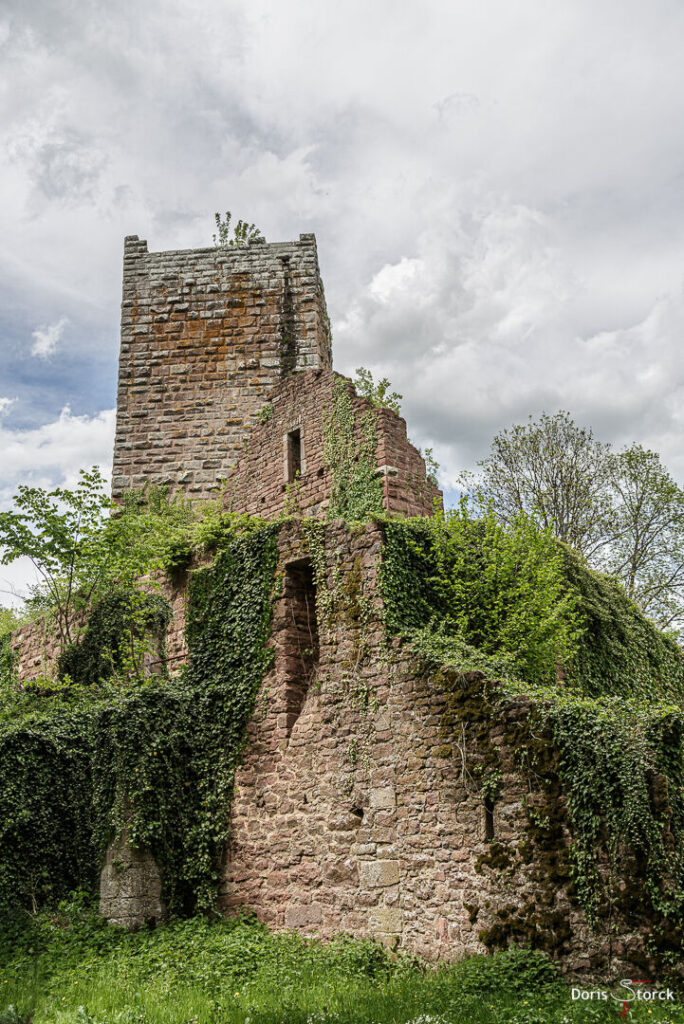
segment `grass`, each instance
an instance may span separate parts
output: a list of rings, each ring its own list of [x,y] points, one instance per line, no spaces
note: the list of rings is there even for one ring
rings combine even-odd
[[[406,956],[396,956],[371,941],[340,936],[326,944],[291,933],[270,933],[265,927],[247,919],[210,922],[204,919],[180,921],[131,935],[106,926],[81,897],[51,913],[6,921],[0,929],[0,1024],[186,1024],[408,1024],[591,1024],[619,1019],[619,1003],[573,1003],[568,986],[559,979],[556,968],[542,954],[521,950],[465,959],[458,964],[435,969]],[[684,1024],[684,1009],[677,1003],[651,1009],[633,1004],[627,1021]]]

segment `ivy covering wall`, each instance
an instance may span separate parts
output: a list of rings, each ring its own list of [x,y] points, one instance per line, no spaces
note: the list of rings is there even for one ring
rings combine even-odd
[[[569,936],[567,914],[552,911],[559,888],[584,909],[591,926],[609,929],[616,920],[646,936],[632,958],[657,956],[664,965],[678,963],[684,950],[682,915],[684,908],[684,660],[677,644],[650,624],[615,582],[587,569],[575,555],[523,517],[506,530],[492,517],[472,519],[464,507],[435,520],[387,521],[381,580],[388,633],[405,637],[438,687],[447,689],[446,738],[465,728],[472,756],[469,770],[483,797],[495,801],[502,783],[501,751],[491,742],[492,729],[503,725],[505,743],[528,790],[525,833],[513,847],[494,842],[479,866],[506,873],[528,871],[548,893],[547,906],[513,904],[501,911],[495,924],[480,934],[490,949],[516,942],[562,953]]]
[[[328,519],[342,518],[349,522],[366,521],[371,515],[382,513],[383,505],[382,482],[376,471],[377,425],[375,413],[372,408],[365,412],[361,420],[357,422],[351,394],[344,379],[336,377],[333,385],[332,406],[323,413],[323,454],[324,464],[331,472],[331,486]]]
[[[135,593],[113,595],[110,601],[95,607],[79,643],[68,649],[60,661],[61,681],[20,690],[12,676],[11,659],[4,655],[0,705],[0,905],[33,907],[52,902],[77,887],[94,890],[105,847],[125,824],[132,844],[149,848],[163,869],[165,903],[173,913],[208,909],[215,902],[220,858],[226,842],[234,770],[259,685],[271,659],[267,649],[277,556],[276,526],[253,523],[247,532],[224,535],[214,563],[193,573],[189,587],[188,625],[189,667],[179,679],[170,680],[162,673],[149,676],[133,671],[138,662],[128,654],[151,638],[156,644],[169,615],[162,598]]]

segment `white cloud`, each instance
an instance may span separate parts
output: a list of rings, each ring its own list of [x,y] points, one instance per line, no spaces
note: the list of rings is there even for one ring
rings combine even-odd
[[[684,286],[656,297],[642,318],[605,331],[586,330],[586,293],[593,283],[577,273],[559,244],[555,224],[540,213],[492,194],[465,218],[458,212],[462,205],[455,196],[452,206],[427,219],[424,231],[414,241],[419,255],[386,265],[373,275],[335,331],[348,371],[361,363],[388,377],[404,396],[403,406],[411,434],[419,444],[434,444],[446,485],[454,485],[457,474],[483,456],[495,431],[533,415],[564,408],[605,439],[621,444],[637,440],[660,451],[671,470],[684,481],[684,457],[681,453],[684,399]]]
[[[37,329],[32,332],[34,342],[31,348],[31,354],[45,360],[54,354],[61,339],[65,328],[69,321],[67,317],[61,317],[58,321],[46,327]]]
[[[79,469],[97,465],[106,479],[110,478],[115,418],[115,410],[106,410],[95,416],[74,416],[66,406],[56,420],[34,429],[16,430],[0,425],[0,449],[3,453],[0,465],[0,507],[7,507],[18,483],[29,483],[43,487],[71,486],[77,481]]]
[[[0,264],[27,337],[36,321],[51,321],[55,308],[70,315],[69,348],[85,355],[60,401],[90,400],[92,336],[115,349],[123,235],[147,237],[151,250],[210,244],[215,209],[256,222],[270,241],[315,230],[334,334],[336,366],[345,372],[366,364],[403,391],[409,432],[421,444],[433,443],[448,478],[484,454],[494,431],[541,411],[564,407],[616,443],[636,438],[659,449],[680,478],[684,364],[677,341],[683,331],[684,203],[684,17],[678,0],[578,0],[565,4],[426,0],[422,6],[352,0],[343,5],[227,0],[152,0],[135,8],[95,0],[86,6],[9,0],[16,11],[0,34],[13,91],[0,84],[0,123],[9,145],[0,153]],[[62,337],[64,318],[34,332],[34,349],[45,361]],[[61,465],[58,446],[46,443],[41,473]],[[18,394],[27,380],[21,373],[2,381],[4,393]],[[51,366],[36,360],[31,370],[47,378]]]
[[[0,417],[6,415],[11,407],[16,401],[16,398],[2,397],[0,395]]]
[[[0,450],[3,454],[0,464],[0,510],[10,508],[17,486],[22,483],[51,489],[58,486],[73,487],[77,480],[80,469],[97,465],[106,480],[110,480],[115,417],[115,410],[106,410],[95,416],[74,416],[66,406],[57,419],[38,428],[29,430],[12,430],[0,424]],[[30,563],[22,559],[10,566],[0,568],[0,605],[16,603],[6,591],[13,590],[25,593],[27,587],[36,580]]]

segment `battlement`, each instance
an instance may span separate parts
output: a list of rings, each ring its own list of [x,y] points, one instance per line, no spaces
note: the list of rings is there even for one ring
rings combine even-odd
[[[329,324],[314,234],[302,234],[297,242],[274,243],[253,241],[247,246],[148,252],[147,242],[131,235],[125,239],[120,353],[112,493],[118,499],[126,489],[159,483],[204,498],[235,462],[239,452],[271,390],[286,377],[301,370],[332,367]]]

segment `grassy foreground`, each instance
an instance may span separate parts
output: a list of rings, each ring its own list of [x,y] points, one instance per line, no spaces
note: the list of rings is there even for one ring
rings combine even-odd
[[[0,927],[0,1024],[197,1024],[423,1024],[566,1024],[619,1021],[620,1004],[572,1002],[569,987],[558,978],[555,967],[541,954],[522,950],[466,959],[459,964],[434,970],[408,957],[394,956],[373,942],[341,936],[326,944],[289,933],[272,934],[264,927],[248,920],[210,922],[204,919],[185,920],[132,935],[107,927],[83,900],[76,899],[54,913],[5,921]],[[684,1008],[679,1003],[662,1008],[633,1005],[626,1021],[684,1023]]]

